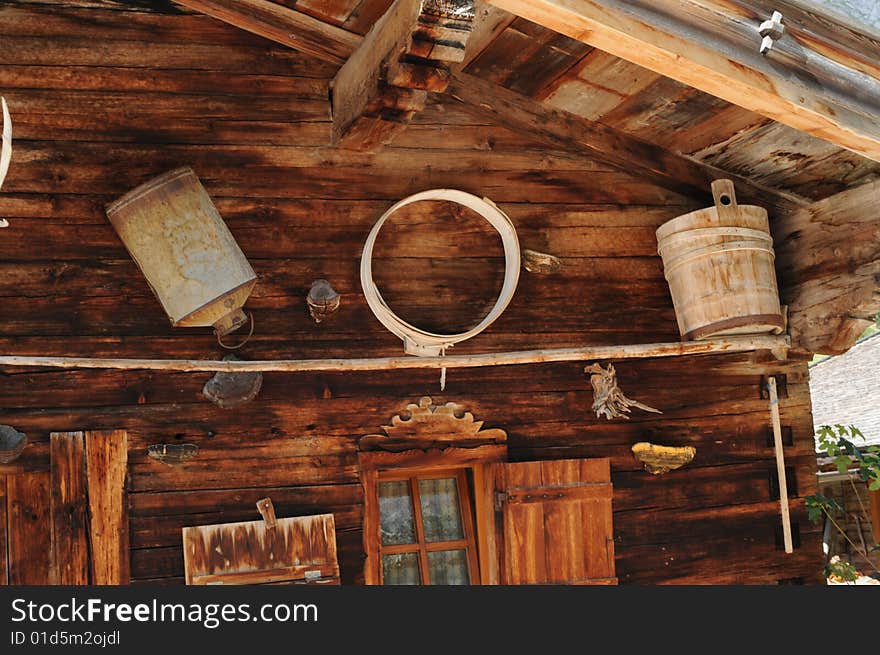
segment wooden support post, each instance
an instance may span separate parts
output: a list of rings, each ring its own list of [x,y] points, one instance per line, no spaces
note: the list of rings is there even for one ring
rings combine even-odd
[[[101,585],[126,585],[130,582],[128,514],[125,489],[126,483],[128,444],[126,430],[85,432],[85,448],[89,506],[90,512],[89,535],[90,535],[92,584]]]
[[[780,508],[785,552],[790,555],[793,551],[793,547],[790,516],[782,437],[781,423],[778,402],[778,396],[775,376],[768,379],[769,404],[773,429],[780,501]]]
[[[766,350],[781,358],[787,352],[788,340],[786,336],[745,336],[710,339],[702,341],[584,347],[505,352],[473,355],[415,357],[411,356],[379,358],[343,359],[224,361],[212,360],[177,360],[42,356],[0,356],[0,366],[10,367],[17,366],[69,369],[84,368],[94,369],[157,370],[195,372],[223,371],[240,372],[365,371],[383,370],[463,368],[571,361],[650,358],[720,353],[750,352],[758,350]]]
[[[84,438],[82,432],[52,433],[50,437],[50,480],[51,515],[50,519],[51,555],[50,582],[57,585],[89,585],[89,559],[86,480],[84,465]]]

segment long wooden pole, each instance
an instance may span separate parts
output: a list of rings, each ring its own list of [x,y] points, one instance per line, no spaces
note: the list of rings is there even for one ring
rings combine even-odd
[[[68,369],[86,369],[160,370],[190,372],[272,372],[335,371],[369,371],[378,370],[464,368],[554,362],[663,357],[717,353],[748,352],[758,350],[769,350],[782,359],[790,343],[786,336],[751,336],[713,339],[703,341],[603,346],[519,351],[457,356],[417,357],[410,356],[379,358],[228,361],[208,360],[140,359],[52,356],[0,356],[0,367],[38,367]]]
[[[781,423],[778,402],[776,379],[771,376],[768,380],[769,401],[773,431],[780,500],[780,508],[783,532],[784,547],[787,554],[791,554],[793,550],[790,515],[782,438]]]

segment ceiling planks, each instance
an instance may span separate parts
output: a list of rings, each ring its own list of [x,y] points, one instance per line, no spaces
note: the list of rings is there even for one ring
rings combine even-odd
[[[566,112],[555,110],[522,94],[510,91],[472,75],[458,72],[453,74],[451,85],[454,94],[471,112],[493,120],[504,126],[523,131],[533,138],[584,154],[622,169],[636,173],[667,189],[699,199],[708,199],[708,187],[710,180],[726,177],[734,180],[740,197],[747,201],[757,201],[785,213],[808,203],[797,196],[752,183],[746,178],[671,152],[644,141],[631,137],[620,131]],[[310,38],[302,40],[310,49],[304,51],[327,61],[338,62],[340,53],[353,52],[362,40],[356,35],[277,4],[270,14],[261,12],[267,0],[180,0],[181,4],[193,8],[210,5],[213,16],[235,26],[298,49],[297,35],[301,25]],[[314,48],[309,45],[319,30],[324,48]],[[270,16],[276,17],[280,22],[272,26]],[[282,39],[276,37],[282,32],[287,33]],[[253,18],[255,11],[261,19]]]
[[[880,79],[865,74],[840,52],[835,59],[803,46],[796,39],[783,36],[766,57],[758,53],[757,23],[729,9],[732,3],[719,0],[655,1],[650,6],[623,0],[491,0],[494,5],[627,60],[865,156],[880,162]]]

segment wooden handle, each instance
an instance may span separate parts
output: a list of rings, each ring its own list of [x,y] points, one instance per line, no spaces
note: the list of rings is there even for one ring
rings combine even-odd
[[[717,212],[721,223],[736,222],[738,215],[737,202],[733,182],[728,179],[720,179],[712,182],[711,186]]]
[[[256,506],[266,524],[267,529],[274,529],[277,522],[273,503],[270,498],[264,498],[257,501]]]

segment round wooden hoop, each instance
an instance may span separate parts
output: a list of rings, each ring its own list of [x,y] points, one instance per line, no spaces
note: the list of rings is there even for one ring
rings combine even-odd
[[[390,331],[403,340],[405,353],[421,356],[437,356],[455,344],[477,335],[494,322],[507,307],[518,285],[521,257],[520,248],[515,228],[509,217],[490,201],[459,190],[447,189],[434,189],[418,193],[403,199],[394,205],[382,215],[373,227],[366,241],[361,261],[360,274],[362,287],[369,306],[380,322]],[[501,236],[505,257],[505,272],[504,283],[493,308],[476,326],[464,333],[443,335],[422,330],[400,319],[386,304],[373,280],[372,273],[372,256],[375,243],[382,226],[389,217],[404,206],[424,200],[446,200],[469,208],[485,218]]]

